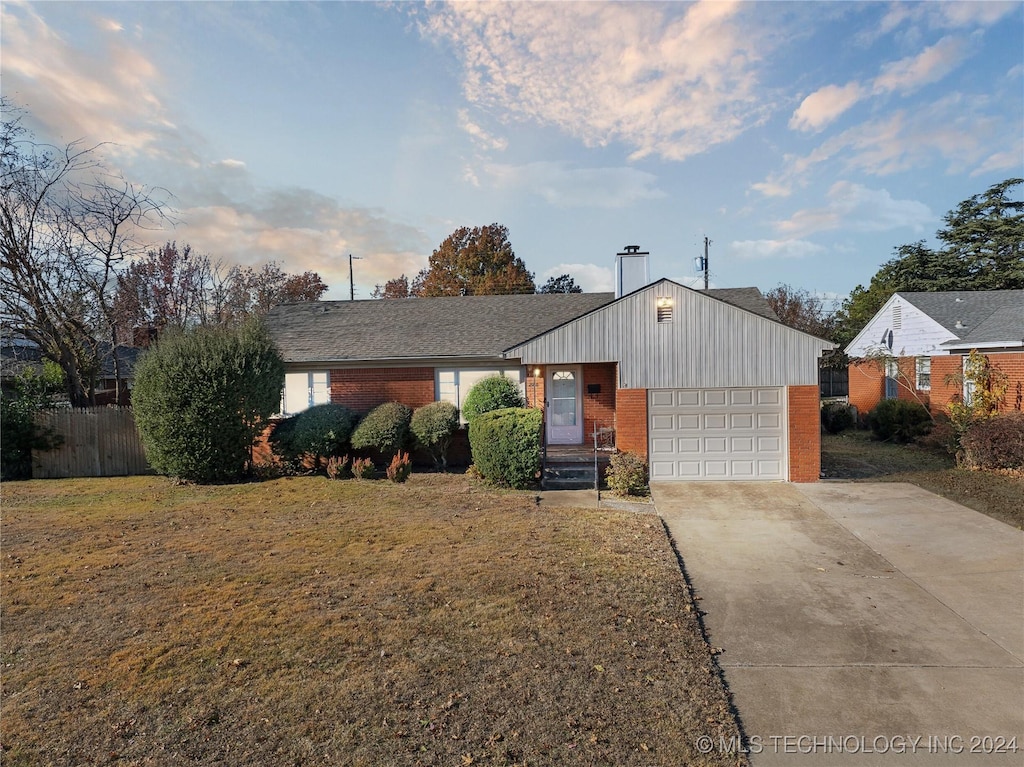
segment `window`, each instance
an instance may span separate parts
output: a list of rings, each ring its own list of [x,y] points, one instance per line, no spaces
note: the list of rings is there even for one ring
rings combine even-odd
[[[930,390],[930,373],[931,361],[930,357],[918,357],[916,360],[916,388],[919,390]]]
[[[473,368],[457,369],[438,369],[436,373],[436,399],[440,401],[449,401],[460,409],[460,420],[465,423],[461,416],[461,412],[466,395],[477,382],[488,376],[500,374],[510,378],[518,384],[521,392],[525,395],[525,373],[523,368],[518,367],[496,369],[477,369]]]
[[[316,405],[330,403],[329,371],[312,371],[297,373],[287,373],[285,379],[285,386],[282,397],[281,414],[290,415],[298,413]]]

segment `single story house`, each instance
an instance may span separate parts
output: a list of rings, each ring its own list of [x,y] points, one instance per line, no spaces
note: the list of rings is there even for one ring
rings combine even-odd
[[[1024,290],[991,291],[897,292],[887,301],[845,350],[852,360],[849,366],[849,399],[863,415],[884,399],[904,399],[918,401],[935,412],[943,411],[949,403],[970,395],[962,389],[961,381],[966,358],[973,349],[984,354],[992,365],[1005,375],[1008,387],[1003,409],[1021,409],[1024,386]]]
[[[385,401],[399,401],[413,408],[442,399],[460,406],[472,385],[486,375],[500,372],[519,381],[528,406],[544,408],[546,445],[592,445],[593,433],[611,434],[615,447],[647,457],[653,480],[762,480],[817,481],[820,471],[818,357],[833,344],[781,324],[756,288],[696,291],[665,278],[619,295],[604,293],[473,296],[397,300],[331,301],[285,304],[272,309],[265,321],[288,366],[282,411],[290,414],[319,403],[336,402],[363,413]]]
[[[91,383],[93,396],[97,405],[130,405],[130,390],[134,381],[134,369],[140,350],[132,346],[118,345],[116,349],[121,384],[120,391],[120,401],[116,402],[118,390],[111,343],[107,342],[98,342],[99,370]],[[34,342],[17,336],[0,339],[0,385],[6,393],[14,394],[16,379],[27,371],[40,375],[43,370],[43,356],[40,347]]]

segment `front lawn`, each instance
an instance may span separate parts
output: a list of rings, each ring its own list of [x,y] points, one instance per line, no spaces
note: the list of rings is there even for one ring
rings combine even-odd
[[[983,513],[1019,529],[1024,528],[1024,477],[1014,476],[987,471],[975,471],[957,468],[951,456],[922,448],[916,445],[901,445],[871,440],[871,432],[863,430],[849,430],[837,435],[822,435],[822,473],[825,478],[849,479],[865,481],[908,482]]]
[[[652,515],[538,507],[530,494],[485,492],[461,477],[416,474],[406,485],[304,478],[220,487],[177,486],[156,477],[4,483],[3,490],[2,591],[3,698],[0,713],[0,744],[4,764],[433,765],[664,765],[737,764],[737,757],[698,754],[693,745],[698,735],[729,738],[738,731],[661,522]]]

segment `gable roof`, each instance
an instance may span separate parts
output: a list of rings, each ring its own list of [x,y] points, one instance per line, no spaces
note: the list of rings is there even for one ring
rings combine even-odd
[[[941,345],[945,348],[996,347],[1024,347],[1024,290],[999,290],[993,291],[907,292],[898,294],[948,330],[952,338]]]
[[[620,388],[713,388],[747,386],[817,385],[818,358],[824,350],[834,349],[834,343],[786,326],[775,315],[741,307],[710,292],[697,291],[664,278],[505,350],[505,357],[522,359],[526,364],[576,364],[617,361]],[[665,299],[673,314],[666,321],[659,318]]]
[[[264,321],[287,363],[344,362],[457,358],[500,358],[505,350],[615,301],[613,293],[581,293],[577,294],[532,294],[469,296],[379,300],[302,302],[283,304],[273,308]],[[777,317],[757,288],[709,289],[705,294],[778,322]]]

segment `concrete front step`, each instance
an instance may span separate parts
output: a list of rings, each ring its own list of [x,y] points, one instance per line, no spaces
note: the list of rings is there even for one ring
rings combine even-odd
[[[542,487],[546,489],[592,489],[595,484],[595,472],[593,463],[573,462],[567,462],[560,460],[556,463],[549,462],[545,465]]]
[[[559,478],[553,478],[545,476],[542,482],[542,489],[547,490],[594,490],[594,481],[592,476],[588,479],[577,478],[573,479]]]

